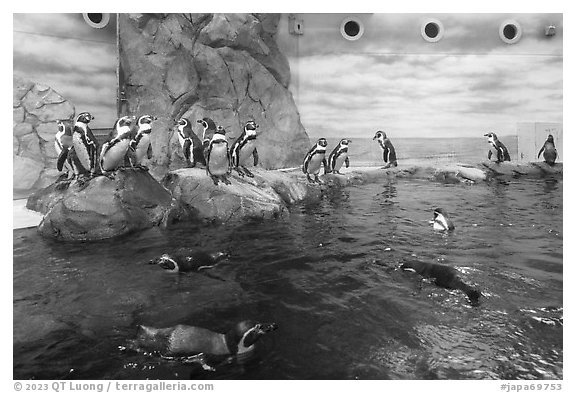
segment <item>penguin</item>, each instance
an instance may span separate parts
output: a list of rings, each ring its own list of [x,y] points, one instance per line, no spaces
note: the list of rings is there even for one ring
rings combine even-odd
[[[546,163],[550,165],[554,165],[558,155],[557,151],[555,147],[553,135],[548,135],[547,139],[542,147],[539,152],[537,157],[539,158],[542,153],[544,153],[544,159]]]
[[[100,156],[100,167],[102,172],[104,173],[116,170],[121,166],[127,166],[128,162],[128,151],[132,140],[135,136],[135,129],[133,124],[136,119],[135,116],[121,116],[115,123],[112,130],[109,135],[109,140],[103,144]]]
[[[327,144],[327,140],[324,138],[319,138],[317,142],[309,151],[306,155],[303,164],[303,173],[305,173],[308,181],[311,183],[323,183],[319,180],[318,175],[323,164],[325,173],[327,173],[327,164],[326,160],[325,155]],[[314,180],[309,176],[314,174]]]
[[[491,145],[491,148],[488,153],[488,160],[490,160],[494,152],[496,156],[496,162],[511,161],[510,156],[508,151],[504,144],[499,140],[495,133],[491,132],[483,135],[488,137],[488,141]]]
[[[129,342],[130,347],[138,351],[154,351],[165,357],[172,356],[188,356],[202,353],[206,355],[227,355],[238,356],[252,354],[256,343],[264,335],[279,328],[276,323],[259,323],[249,320],[245,320],[238,323],[226,333],[219,333],[201,327],[179,324],[173,327],[157,328],[140,325],[136,339]]]
[[[341,174],[339,171],[344,163],[347,169],[349,166],[348,147],[351,142],[349,139],[341,139],[340,143],[333,150],[329,155],[328,164],[329,171],[327,172],[332,172],[336,174]]]
[[[60,176],[59,181],[70,177],[70,175],[74,176],[74,171],[68,158],[69,152],[73,147],[73,124],[71,120],[57,120],[57,131],[54,142],[55,150],[58,156],[57,163],[57,168],[61,173],[64,169],[64,173]]]
[[[433,278],[437,286],[449,289],[455,289],[460,290],[465,293],[472,304],[477,305],[482,292],[477,289],[464,282],[458,275],[458,271],[454,268],[450,266],[427,262],[413,261],[409,262],[404,262],[400,267],[401,270],[409,271],[413,271],[425,278]]]
[[[77,116],[73,131],[73,145],[79,166],[76,167],[79,174],[86,175],[88,172],[90,176],[95,176],[97,168],[98,145],[97,141],[88,125],[92,119],[94,121],[94,116],[87,112],[82,112]]]
[[[201,124],[203,128],[202,139],[202,144],[205,150],[206,151],[213,136],[216,132],[217,128],[216,125],[212,119],[208,117],[203,117],[205,118],[197,120],[197,123]]]
[[[231,159],[228,148],[228,144],[223,127],[218,126],[215,133],[210,141],[206,151],[206,172],[212,179],[215,185],[218,185],[218,181],[221,180],[226,184],[232,184],[227,178],[226,175],[230,173],[231,163]]]
[[[250,157],[253,157],[254,166],[258,166],[258,154],[255,143],[256,137],[257,137],[256,130],[259,126],[253,120],[249,120],[245,125],[242,133],[238,139],[233,143],[230,149],[233,169],[241,176],[247,175],[249,177],[255,176],[244,166]],[[241,166],[243,171],[239,170]]]
[[[228,254],[221,252],[208,253],[200,251],[196,251],[186,248],[181,248],[170,254],[164,254],[157,258],[150,260],[149,264],[156,264],[170,272],[176,273],[183,272],[196,272],[213,267],[220,262],[228,258]]]
[[[152,129],[151,123],[157,119],[157,117],[149,115],[141,115],[137,121],[137,131],[135,137],[130,142],[129,149],[129,157],[131,166],[147,170],[148,168],[142,164],[144,157],[151,159],[153,154],[150,136]]]
[[[397,159],[394,147],[391,142],[387,137],[385,132],[381,131],[377,131],[372,140],[377,140],[379,144],[383,151],[383,159],[386,164],[382,169],[386,169],[392,166],[397,167]]]
[[[201,163],[202,165],[206,165],[206,162],[203,151],[203,146],[197,135],[193,132],[192,127],[188,119],[182,117],[177,124],[179,142],[182,148],[188,167],[195,167],[197,163]]]
[[[444,209],[440,208],[436,208],[434,211],[433,225],[433,229],[439,231],[451,231],[455,229],[455,227],[452,221],[448,216]]]

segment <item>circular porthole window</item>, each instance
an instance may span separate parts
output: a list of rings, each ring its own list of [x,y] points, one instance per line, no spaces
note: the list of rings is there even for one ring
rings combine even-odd
[[[421,28],[421,34],[424,39],[429,42],[437,42],[443,38],[444,32],[444,28],[443,24],[439,21],[435,19],[428,19],[422,23]]]
[[[359,19],[355,18],[347,18],[342,21],[340,28],[340,31],[343,37],[348,40],[352,41],[357,40],[362,37],[364,31],[364,27],[362,23]]]
[[[521,27],[516,21],[512,20],[505,20],[500,26],[499,33],[500,37],[505,43],[509,44],[513,44],[519,41],[521,37],[522,33]]]
[[[90,26],[94,28],[99,28],[97,29],[103,28],[107,26],[110,20],[110,14],[108,13],[82,13],[83,17],[86,23]]]

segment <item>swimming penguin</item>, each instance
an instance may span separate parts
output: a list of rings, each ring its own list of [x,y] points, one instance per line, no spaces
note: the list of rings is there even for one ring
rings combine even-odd
[[[71,174],[74,175],[74,171],[68,158],[69,151],[73,148],[73,141],[72,137],[73,131],[73,124],[71,120],[57,120],[57,124],[58,130],[55,136],[54,144],[56,152],[58,156],[57,163],[57,167],[58,171],[65,171],[60,177],[60,179],[64,179],[69,178]]]
[[[450,231],[456,229],[452,221],[448,216],[445,211],[441,208],[434,209],[433,228],[434,230],[443,231]]]
[[[174,273],[183,272],[195,272],[213,267],[218,263],[227,258],[228,254],[221,252],[208,253],[200,251],[196,251],[186,248],[181,248],[170,254],[164,254],[157,258],[153,259],[148,263],[156,264],[169,271]]]
[[[386,164],[382,169],[386,169],[392,166],[397,167],[397,159],[394,147],[391,142],[387,137],[385,132],[381,131],[377,131],[372,140],[378,140],[378,142],[383,151],[383,159]]]
[[[326,160],[325,155],[327,144],[327,140],[324,138],[320,138],[314,146],[310,150],[306,155],[303,164],[303,173],[305,173],[308,181],[312,183],[314,182],[318,183],[322,183],[318,177],[319,172],[322,165],[324,166],[325,173],[327,173],[327,164]],[[314,180],[309,176],[314,174]]]
[[[136,338],[130,344],[137,350],[155,351],[164,356],[187,356],[202,353],[208,355],[248,355],[255,349],[256,342],[264,335],[277,329],[277,325],[273,323],[258,323],[247,320],[239,323],[225,334],[214,332],[205,328],[180,324],[172,327],[162,328],[149,327],[141,325]]]
[[[556,148],[555,149],[554,139],[552,135],[548,135],[547,139],[542,147],[539,152],[537,157],[539,158],[542,153],[544,153],[544,159],[546,163],[550,165],[554,165],[558,155]]]
[[[131,142],[135,135],[135,131],[133,123],[136,119],[135,116],[121,116],[115,123],[112,130],[109,135],[109,140],[103,144],[100,156],[100,167],[103,173],[113,171],[117,169],[121,166],[127,166],[128,162],[128,151]]]
[[[495,153],[496,155],[496,162],[511,161],[510,156],[508,151],[504,144],[499,140],[495,133],[491,132],[483,135],[488,137],[488,141],[491,145],[491,149],[489,149],[488,156],[488,160],[491,160],[492,155]]]
[[[218,181],[221,180],[226,184],[232,184],[227,178],[226,175],[230,173],[231,163],[231,159],[228,148],[228,144],[223,127],[218,126],[215,133],[209,143],[206,153],[206,169],[207,173],[212,179],[215,185],[218,185]]]
[[[129,158],[132,166],[147,170],[147,167],[142,164],[145,156],[148,160],[152,158],[152,147],[150,139],[150,135],[152,130],[151,122],[158,119],[154,116],[148,115],[143,115],[138,118],[137,125],[137,131],[135,137],[131,140],[129,145],[130,151]]]
[[[94,118],[89,112],[82,112],[77,116],[73,131],[73,145],[77,159],[81,167],[76,168],[82,175],[89,173],[91,176],[95,175],[97,167],[98,145],[97,141],[88,125]]]
[[[454,268],[446,265],[442,265],[434,263],[415,261],[408,262],[404,262],[400,267],[400,269],[413,271],[425,278],[434,278],[436,285],[448,289],[455,289],[463,291],[468,297],[471,303],[475,305],[477,304],[481,295],[481,292],[464,282],[462,280],[458,275],[458,271]]]
[[[258,166],[258,154],[255,143],[256,137],[257,137],[256,130],[259,126],[253,120],[249,120],[245,125],[242,133],[238,139],[233,143],[230,149],[233,168],[240,176],[247,175],[249,178],[255,176],[244,166],[250,157],[253,157],[254,166]],[[240,171],[240,166],[244,170]]]
[[[342,139],[338,145],[332,151],[329,156],[328,163],[329,172],[332,172],[336,174],[341,174],[339,171],[344,163],[347,169],[349,166],[348,147],[351,142],[349,139]]]
[[[216,125],[212,119],[208,117],[204,117],[203,119],[197,120],[197,123],[201,124],[203,128],[202,139],[202,144],[205,150],[206,151],[213,136],[216,132],[217,128]]]
[[[179,142],[182,148],[188,167],[195,167],[197,163],[201,163],[202,165],[206,165],[203,149],[203,145],[197,135],[193,132],[192,127],[188,119],[182,117],[177,124]]]

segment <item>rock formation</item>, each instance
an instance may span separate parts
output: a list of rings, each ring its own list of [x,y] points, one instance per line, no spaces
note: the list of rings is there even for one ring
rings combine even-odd
[[[230,142],[239,136],[246,121],[253,118],[260,126],[257,143],[262,167],[269,169],[300,165],[309,143],[309,139],[302,125],[292,96],[289,90],[290,72],[288,61],[278,48],[275,38],[280,16],[276,14],[119,14],[120,61],[125,101],[122,112],[135,114],[150,113],[157,116],[152,137],[154,156],[150,164],[155,177],[159,178],[169,170],[183,167],[183,161],[174,129],[174,121],[183,116],[188,118],[195,127],[195,132],[200,135],[202,128],[195,120],[208,116],[227,130],[227,136]]]
[[[54,146],[54,136],[57,131],[56,119],[73,119],[75,110],[74,106],[59,94],[49,87],[26,80],[17,76],[13,76],[13,187],[15,191],[25,193],[31,189],[41,188],[53,182],[59,176],[56,167],[56,152]]]
[[[44,218],[37,229],[42,235],[60,240],[97,240],[110,238],[160,225],[167,225],[185,218],[188,212],[146,171],[129,169],[116,172],[113,180],[103,175],[96,177],[82,185],[73,180],[67,188],[63,183],[55,183],[28,198],[27,208],[45,214]]]

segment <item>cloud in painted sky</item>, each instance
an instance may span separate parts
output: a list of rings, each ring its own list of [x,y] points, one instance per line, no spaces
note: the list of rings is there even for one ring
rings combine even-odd
[[[416,14],[372,14],[357,16],[365,25],[364,37],[351,43],[340,37],[339,22],[347,15],[299,15],[304,21],[304,36],[281,37],[280,45],[288,55],[293,75],[293,90],[304,126],[311,135],[327,135],[372,136],[375,129],[385,129],[397,137],[440,136],[480,136],[488,129],[503,134],[516,134],[516,123],[530,121],[562,122],[562,82],[562,16],[557,14],[529,15],[462,14],[431,15],[445,26],[445,37],[436,44],[425,42],[420,35],[420,25],[428,16]],[[499,26],[505,19],[514,19],[522,26],[523,34],[518,44],[508,45],[501,40],[498,33]],[[556,24],[558,33],[555,38],[544,37],[543,30],[547,24]]]

